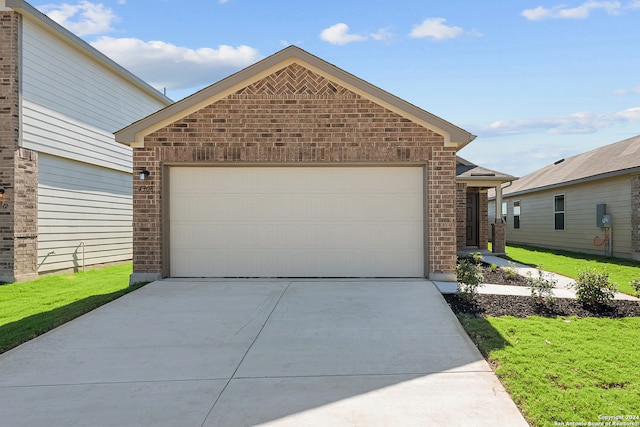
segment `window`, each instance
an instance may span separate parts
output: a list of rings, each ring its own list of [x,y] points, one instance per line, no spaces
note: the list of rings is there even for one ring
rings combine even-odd
[[[514,229],[520,229],[520,215],[521,211],[520,206],[520,201],[514,201],[513,209],[514,221]]]
[[[506,202],[502,202],[501,213],[502,215],[503,223],[506,223],[507,221],[507,209],[508,203]]]
[[[564,194],[560,195],[554,195],[554,216],[555,230],[565,230],[565,195]]]

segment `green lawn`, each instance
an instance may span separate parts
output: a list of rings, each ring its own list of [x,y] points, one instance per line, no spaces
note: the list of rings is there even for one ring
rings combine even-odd
[[[539,317],[531,317],[524,319],[505,317],[484,319],[460,316],[461,323],[495,369],[497,374],[531,426],[567,425],[571,422],[584,424],[602,422],[598,417],[602,415],[621,416],[640,416],[640,318],[607,319],[587,318],[552,319]],[[639,418],[622,421],[640,422]]]
[[[129,276],[132,271],[132,264],[114,266],[72,274],[63,274],[44,277],[32,281],[0,285],[0,354],[16,346],[125,294],[134,289],[128,286]]]
[[[620,291],[632,295],[636,293],[629,283],[633,279],[640,279],[640,262],[615,258],[564,251],[544,249],[524,246],[507,246],[506,251],[507,257],[512,261],[534,266],[541,265],[544,270],[553,272],[576,279],[579,272],[589,267],[609,272],[611,281],[617,283]]]

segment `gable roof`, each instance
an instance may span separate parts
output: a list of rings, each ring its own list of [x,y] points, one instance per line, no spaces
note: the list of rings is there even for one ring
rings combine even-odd
[[[142,91],[146,93],[165,105],[173,104],[173,101],[141,79],[106,56],[76,35],[57,23],[24,0],[4,0],[4,6],[24,16],[32,18],[34,22],[54,36],[58,38],[68,45],[81,52],[108,69],[109,69],[135,86]]]
[[[365,81],[295,46],[290,46],[216,83],[209,86],[182,100],[128,126],[115,133],[116,141],[135,147],[142,147],[145,136],[196,111],[221,99],[294,63],[298,64],[408,119],[443,136],[446,144],[460,149],[476,137],[468,132]]]
[[[503,183],[517,180],[518,178],[511,175],[488,169],[477,165],[456,155],[456,181],[466,183],[472,186],[494,186]]]
[[[504,195],[509,196],[574,184],[631,173],[640,173],[640,135],[580,154],[563,159],[523,177],[504,190]]]

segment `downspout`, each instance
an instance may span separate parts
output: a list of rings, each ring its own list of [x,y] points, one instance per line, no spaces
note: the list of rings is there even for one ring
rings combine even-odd
[[[503,187],[501,183],[495,187],[496,189],[496,200],[495,219],[494,223],[501,224],[504,222],[502,216],[502,202],[503,194],[502,190],[512,185],[513,181],[509,181],[507,185]]]

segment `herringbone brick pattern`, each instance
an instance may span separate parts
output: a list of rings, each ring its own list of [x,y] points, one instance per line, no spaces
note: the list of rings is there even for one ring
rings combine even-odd
[[[297,64],[293,64],[278,71],[259,81],[244,88],[237,92],[238,95],[304,95],[327,96],[348,96],[354,94],[345,88]]]

